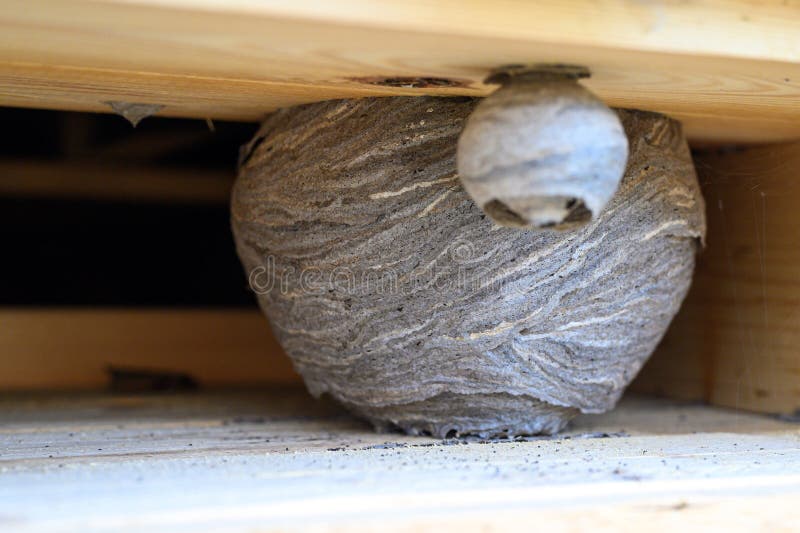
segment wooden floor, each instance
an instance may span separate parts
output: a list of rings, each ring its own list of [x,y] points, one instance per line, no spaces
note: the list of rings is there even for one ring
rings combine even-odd
[[[75,395],[8,395],[0,398],[0,531],[334,531],[351,530],[412,531],[498,531],[546,524],[548,530],[669,528],[713,524],[739,529],[787,529],[800,522],[800,427],[797,423],[721,409],[640,398],[627,398],[613,414],[580,417],[563,436],[513,441],[439,440],[395,434],[378,434],[329,403],[314,401],[298,388],[268,392],[202,393],[173,396]]]

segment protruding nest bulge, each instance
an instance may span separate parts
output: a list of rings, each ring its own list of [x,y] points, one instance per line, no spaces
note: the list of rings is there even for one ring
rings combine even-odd
[[[313,394],[328,393],[375,424],[392,424],[413,433],[497,435],[556,432],[577,412],[600,412],[611,408],[661,338],[690,285],[697,240],[705,234],[703,203],[687,147],[676,122],[655,114],[627,111],[618,112],[630,140],[629,165],[617,192],[590,223],[563,231],[511,229],[495,225],[462,188],[456,172],[456,139],[477,102],[473,99],[412,97],[326,102],[282,110],[268,117],[242,166],[233,192],[232,213],[237,249],[275,333]]]
[[[512,78],[504,86],[481,102],[468,120],[458,144],[458,170],[465,189],[480,207],[499,224],[512,227],[544,227],[577,225],[586,222],[601,211],[616,191],[625,169],[628,155],[628,142],[617,114],[573,79],[548,77],[543,79]]]

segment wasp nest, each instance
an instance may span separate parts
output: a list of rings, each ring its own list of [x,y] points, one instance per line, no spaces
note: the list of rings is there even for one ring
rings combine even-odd
[[[613,196],[625,171],[628,154],[628,141],[618,115],[593,94],[576,81],[580,74],[568,75],[558,69],[554,72],[545,68],[515,74],[507,72],[486,81],[502,83],[502,87],[481,102],[470,116],[459,139],[457,164],[462,184],[473,199],[497,224],[513,227],[562,227],[583,223],[599,213]]]
[[[590,222],[563,231],[507,228],[493,223],[464,190],[456,172],[456,146],[460,132],[478,100],[462,98],[400,97],[325,102],[281,110],[269,116],[250,145],[244,150],[232,201],[233,226],[240,258],[275,333],[314,396],[326,393],[377,425],[394,425],[412,433],[497,435],[554,433],[578,412],[597,413],[611,409],[663,335],[690,286],[696,250],[705,233],[704,206],[687,146],[677,123],[657,114],[623,110],[617,112],[629,141],[628,166],[614,196]]]

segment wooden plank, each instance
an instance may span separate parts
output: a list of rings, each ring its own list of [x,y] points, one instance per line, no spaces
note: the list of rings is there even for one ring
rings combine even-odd
[[[705,399],[715,404],[767,412],[793,413],[800,408],[800,285],[797,278],[800,261],[800,215],[797,207],[800,203],[800,144],[788,144],[733,151],[715,151],[698,154],[695,159],[707,204],[708,226],[708,247],[700,256],[692,291],[662,346],[642,373],[636,385],[641,390]]]
[[[0,398],[0,523],[5,531],[338,531],[387,529],[393,531],[507,531],[509,523],[532,524],[547,523],[548,529],[563,530],[647,527],[668,530],[703,523],[775,530],[792,527],[800,517],[796,504],[800,491],[800,455],[797,425],[722,409],[632,398],[624,400],[615,414],[580,417],[565,435],[555,438],[486,441],[444,440],[377,433],[329,403],[315,402],[300,391],[286,389],[251,393],[205,393],[172,396],[24,395]]]
[[[186,372],[203,385],[219,386],[261,383],[295,383],[299,380],[290,363],[270,333],[268,323],[257,310],[152,309],[84,309],[78,308],[46,309],[2,308],[0,316],[0,390],[43,389],[98,389],[108,385],[107,369],[109,365],[125,367]]]
[[[108,163],[38,160],[0,160],[0,195],[18,197],[52,197],[111,201],[115,200],[199,204],[227,204],[235,175],[233,171],[227,172],[200,169],[166,168],[162,166],[124,165]]]
[[[586,64],[595,74],[586,83],[612,105],[656,110],[684,120],[690,138],[696,141],[767,141],[800,138],[800,108],[794,104],[800,95],[800,4],[794,1],[706,0],[695,2],[613,0],[467,1],[414,2],[353,0],[331,3],[314,1],[196,0],[7,0],[0,5],[0,104],[109,112],[107,100],[164,104],[163,115],[255,120],[277,107],[333,98],[396,94],[485,95],[491,88],[480,83],[490,67],[510,63],[556,62]],[[392,84],[409,84],[401,78],[441,78],[443,82],[416,88],[375,86],[377,79],[392,79]]]

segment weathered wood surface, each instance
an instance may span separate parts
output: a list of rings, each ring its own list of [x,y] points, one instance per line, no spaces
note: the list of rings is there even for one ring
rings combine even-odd
[[[800,289],[798,285],[798,267],[800,261],[800,144],[796,143],[729,151],[711,151],[696,154],[695,161],[707,204],[708,247],[699,257],[693,287],[679,316],[635,386],[640,390],[709,401],[714,404],[766,412],[796,413],[800,407]]]
[[[377,434],[333,405],[313,401],[301,391],[289,389],[247,393],[207,393],[177,396],[7,395],[0,398],[0,527],[7,532],[92,531],[328,531],[332,530],[449,531],[506,531],[510,524],[532,526],[546,523],[550,530],[600,529],[664,529],[713,523],[734,529],[789,528],[800,519],[796,503],[800,493],[800,432],[797,425],[734,411],[643,399],[624,400],[617,411],[606,415],[578,417],[564,436],[516,441],[445,441],[394,434]]]
[[[344,2],[223,0],[5,0],[0,7],[0,104],[109,112],[108,101],[160,104],[163,115],[258,120],[274,108],[328,99],[378,95],[447,94],[486,95],[492,88],[480,82],[491,68],[510,63],[563,63],[587,65],[594,75],[586,84],[612,106],[656,110],[683,120],[691,140],[766,141],[800,137],[800,111],[794,103],[800,95],[800,11],[795,1],[709,0],[686,2],[618,0],[469,1],[439,0],[432,2],[349,0]],[[384,79],[389,86],[374,85]]]

